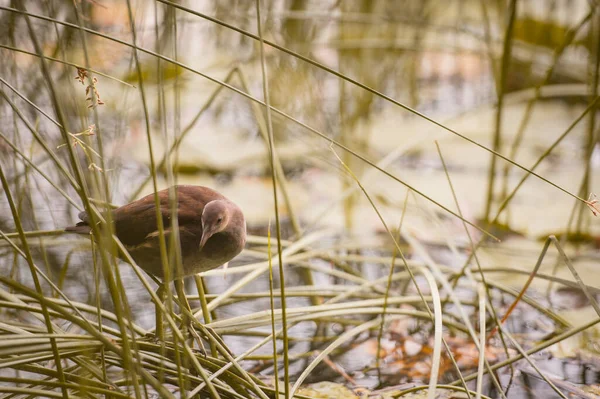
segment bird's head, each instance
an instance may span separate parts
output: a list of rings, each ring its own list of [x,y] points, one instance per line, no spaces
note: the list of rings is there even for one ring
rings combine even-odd
[[[215,234],[225,230],[229,222],[230,214],[227,202],[222,200],[213,200],[205,205],[201,218],[203,231],[200,243],[200,249],[203,248],[209,238]]]

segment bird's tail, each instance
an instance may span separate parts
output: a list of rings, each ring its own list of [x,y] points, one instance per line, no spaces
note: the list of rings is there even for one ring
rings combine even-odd
[[[89,225],[87,221],[88,219],[87,215],[85,212],[81,212],[78,216],[82,221],[78,223],[74,226],[70,226],[66,227],[64,231],[72,233],[85,235],[89,235],[91,231],[91,227]]]
[[[91,227],[85,222],[80,222],[73,226],[69,226],[64,229],[65,232],[68,232],[78,234],[86,235],[90,234],[91,230]]]

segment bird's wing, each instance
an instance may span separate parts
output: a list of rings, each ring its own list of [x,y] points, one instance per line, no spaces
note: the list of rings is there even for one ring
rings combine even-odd
[[[113,219],[117,236],[125,245],[132,246],[140,245],[158,235],[158,231],[154,195],[149,195],[113,211]],[[196,234],[200,240],[202,230],[201,215],[206,203],[214,199],[224,198],[215,191],[207,188],[195,186],[177,186],[177,217],[180,228],[191,234]],[[171,228],[171,203],[168,190],[158,191],[160,206],[160,212],[165,230]]]
[[[146,237],[157,231],[157,219],[153,198],[144,197],[140,200],[128,204],[113,211],[113,220],[117,237],[127,246],[136,246],[142,244],[146,239]],[[165,229],[169,228],[170,224],[169,216],[170,214],[168,207],[165,212],[161,203],[161,215]]]

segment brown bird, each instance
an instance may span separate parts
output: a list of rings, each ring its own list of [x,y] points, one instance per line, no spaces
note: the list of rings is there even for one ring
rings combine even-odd
[[[234,203],[216,191],[202,186],[183,185],[174,187],[177,193],[177,216],[182,259],[182,273],[178,273],[175,264],[170,264],[170,279],[178,279],[218,267],[228,262],[242,251],[246,240],[246,225],[244,216],[240,208]],[[154,195],[154,193],[112,211],[112,218],[116,235],[124,245],[135,262],[148,273],[164,280],[163,266],[161,259]],[[169,198],[169,189],[158,191],[166,243],[170,243],[170,236],[173,232],[171,221],[171,202]],[[79,216],[82,221],[73,226],[67,227],[65,231],[86,235],[90,234],[89,216],[83,211]]]

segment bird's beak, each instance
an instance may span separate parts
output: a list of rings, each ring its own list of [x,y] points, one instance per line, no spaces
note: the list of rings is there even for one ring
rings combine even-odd
[[[203,230],[201,239],[199,247],[201,251],[208,240],[214,233],[211,229],[211,228],[207,226]]]

